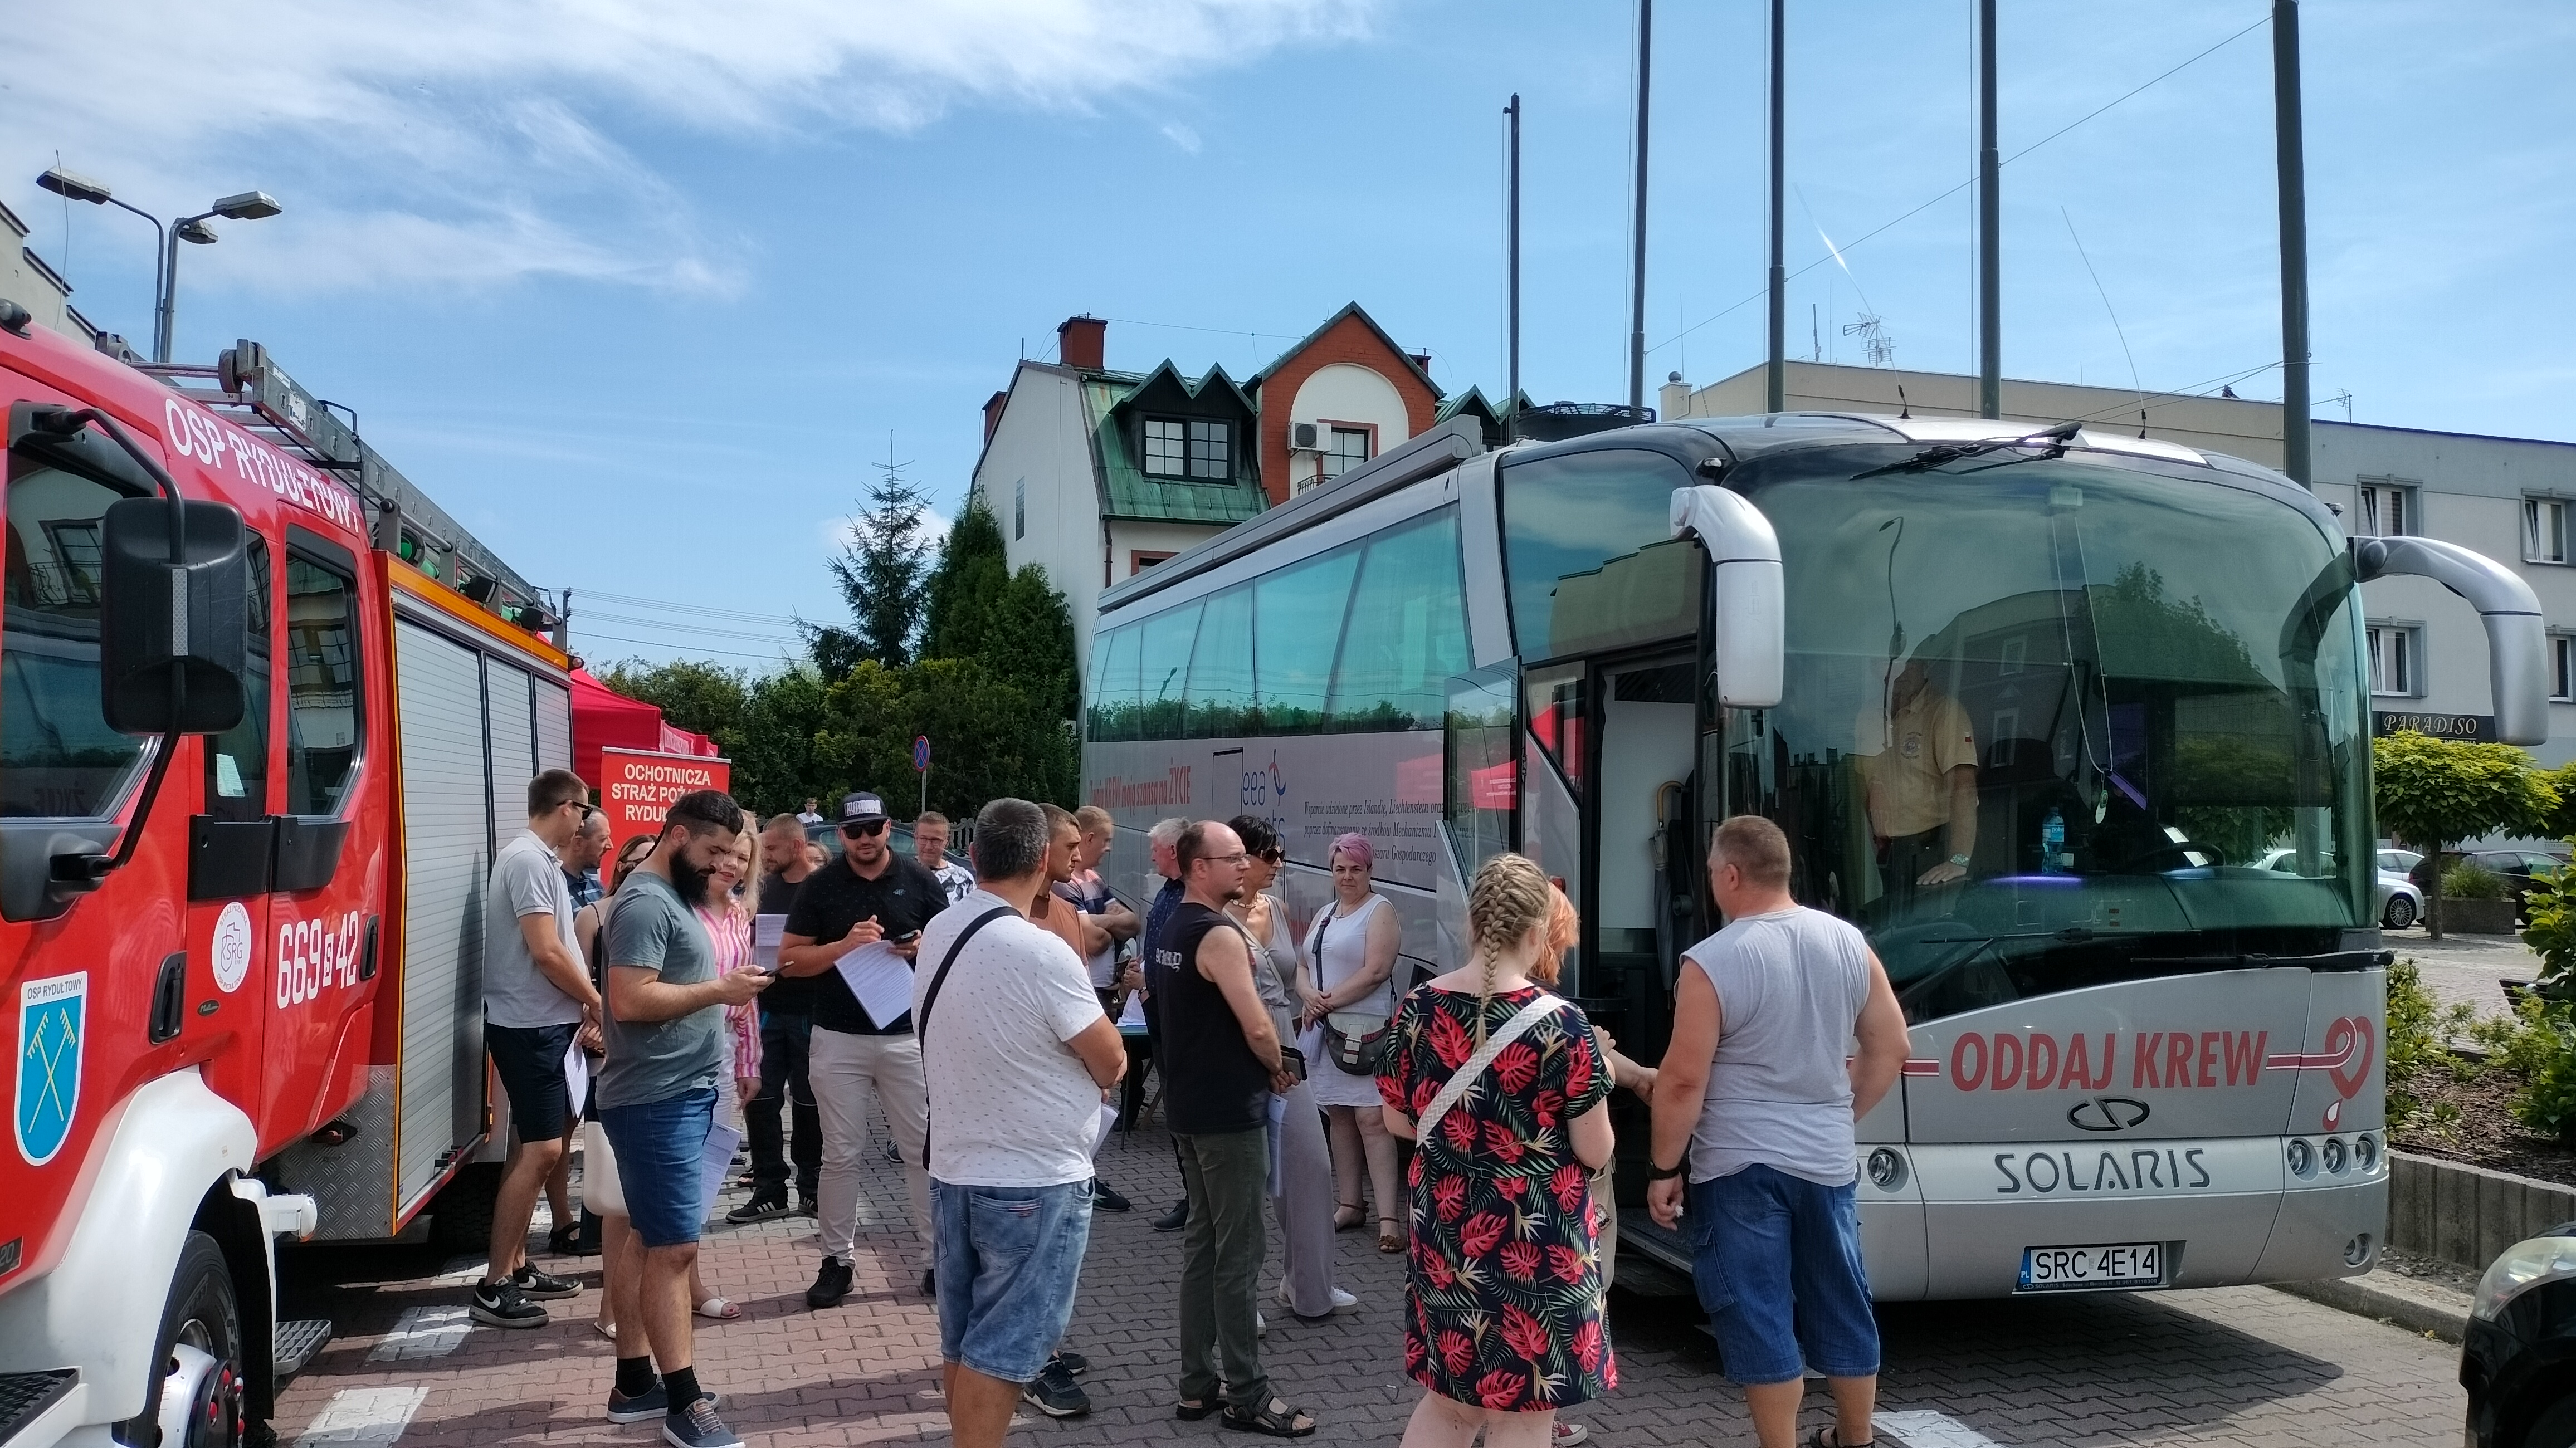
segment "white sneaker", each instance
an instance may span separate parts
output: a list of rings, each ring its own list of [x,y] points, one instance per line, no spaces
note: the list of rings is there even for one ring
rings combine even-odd
[[[1330,1312],[1335,1313],[1346,1311],[1357,1306],[1358,1300],[1354,1295],[1336,1286],[1330,1289]],[[1283,1280],[1279,1285],[1274,1295],[1281,1305],[1293,1308],[1293,1301],[1288,1284]]]

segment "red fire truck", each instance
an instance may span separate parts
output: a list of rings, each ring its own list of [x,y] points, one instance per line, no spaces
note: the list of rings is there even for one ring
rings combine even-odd
[[[453,1183],[437,1218],[481,1225],[492,1101],[480,1037],[481,894],[495,840],[516,826],[529,777],[573,760],[566,655],[538,631],[554,623],[538,595],[391,469],[340,418],[245,341],[212,366],[145,369],[31,325],[25,309],[0,300],[0,401],[8,410],[5,587],[0,589],[0,1006],[10,1043],[11,1144],[0,1150],[0,1444],[212,1445],[264,1439],[277,1386],[328,1338],[328,1323],[277,1321],[274,1240],[399,1235]]]

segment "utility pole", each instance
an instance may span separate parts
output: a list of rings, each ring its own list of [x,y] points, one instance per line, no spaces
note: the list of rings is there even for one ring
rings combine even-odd
[[[1651,54],[1652,0],[1638,0],[1637,104],[1635,154],[1632,292],[1632,326],[1629,373],[1628,404],[1633,408],[1643,407],[1648,149]]]
[[[1506,441],[1516,436],[1518,402],[1521,394],[1520,373],[1520,329],[1521,97],[1514,92],[1506,109],[1509,120],[1508,166],[1507,361],[1507,392],[1504,400]]]
[[[2001,358],[1999,155],[1997,133],[1996,64],[1996,0],[1980,0],[1979,10],[1980,240],[1980,417],[1999,419]]]
[[[2312,486],[2310,442],[2310,357],[2298,12],[2297,0],[2274,0],[2271,17],[2274,67],[2283,356],[2283,472],[2303,486]]]
[[[1785,410],[1785,364],[1784,131],[1785,103],[1784,94],[1785,54],[1783,26],[1785,0],[1772,0],[1770,11],[1769,232],[1769,274],[1768,362],[1766,377],[1766,410],[1775,413]]]

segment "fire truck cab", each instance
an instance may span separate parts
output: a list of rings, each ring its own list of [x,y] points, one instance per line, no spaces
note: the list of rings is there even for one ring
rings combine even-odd
[[[480,1015],[481,893],[493,848],[518,822],[531,775],[572,761],[567,657],[546,638],[543,601],[247,341],[210,367],[141,368],[49,332],[0,300],[0,399],[8,424],[0,592],[0,1038],[10,1041],[10,1146],[0,1150],[0,1448],[58,1444],[217,1445],[264,1440],[278,1385],[328,1340],[329,1324],[277,1320],[277,1238],[383,1238],[402,1233],[460,1173],[497,1150]]]

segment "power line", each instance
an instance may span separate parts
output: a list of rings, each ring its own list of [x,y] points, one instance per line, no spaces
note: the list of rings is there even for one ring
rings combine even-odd
[[[2002,160],[2004,166],[2024,157],[2269,23],[2268,15],[2141,84]],[[1843,245],[1845,253],[1976,184],[1974,175]],[[1767,286],[1649,349],[1654,352],[1768,294]],[[1819,258],[1789,274],[1792,279],[1823,264],[1828,258]]]
[[[727,618],[739,621],[793,626],[799,621],[790,616],[779,616],[705,606],[673,603],[668,601],[617,594],[604,591],[577,587],[572,590],[577,596],[600,599],[627,606],[648,608],[663,611]]]
[[[798,641],[773,634],[636,617],[600,611],[586,611],[581,617],[592,619],[604,619],[618,623],[642,626],[649,629],[684,632],[734,638],[759,642],[776,642],[793,645]]]
[[[576,629],[574,635],[576,642],[585,637],[593,639],[630,644],[650,648],[680,651],[686,650],[665,641],[646,640],[609,634],[593,633]],[[701,652],[774,661],[780,656],[775,653],[760,653],[689,644],[686,649],[695,649]]]

